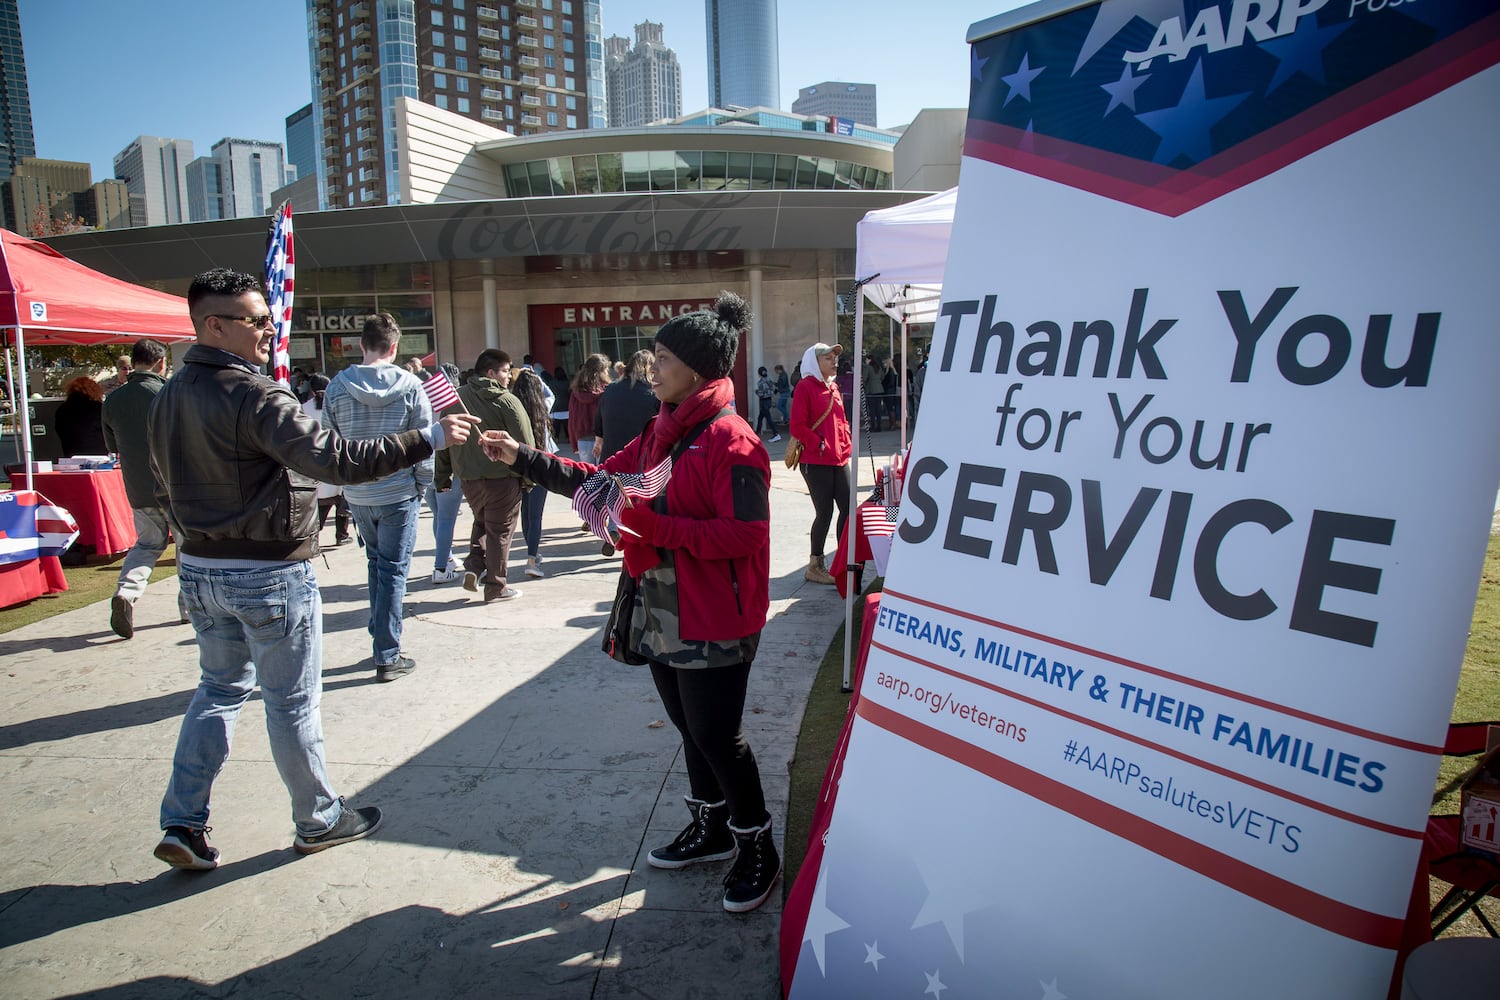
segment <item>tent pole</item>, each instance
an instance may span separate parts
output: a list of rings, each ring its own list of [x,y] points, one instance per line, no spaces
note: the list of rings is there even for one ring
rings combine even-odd
[[[846,581],[842,692],[851,693],[851,658],[853,626],[855,545],[857,514],[858,479],[861,427],[861,396],[864,371],[856,370],[853,382],[852,459],[850,463],[850,494],[848,508],[849,515],[845,524],[844,550],[846,554],[846,565],[837,569],[845,575]],[[862,358],[864,303],[863,282],[858,282],[854,290],[856,301],[853,358]]]
[[[29,403],[29,394],[26,390],[27,378],[24,349],[24,329],[18,325],[15,329],[16,337],[16,351],[20,382],[20,392],[15,401],[18,405],[16,413],[21,422],[17,429],[22,443],[26,489],[29,493],[34,490],[33,475],[33,458],[31,436],[32,424]]]
[[[908,421],[909,417],[908,410],[907,373],[909,369],[908,346],[908,315],[903,311],[900,327],[901,331],[901,368],[898,383],[900,398],[901,427],[900,434],[900,454],[904,462],[907,448]]]

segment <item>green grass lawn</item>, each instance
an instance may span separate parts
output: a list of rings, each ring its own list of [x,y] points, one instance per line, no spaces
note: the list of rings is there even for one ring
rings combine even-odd
[[[85,564],[63,568],[69,587],[67,591],[45,596],[20,605],[0,610],[0,635],[55,615],[106,600],[113,595],[124,555],[120,554],[112,558],[91,557]],[[176,575],[175,546],[169,544],[149,579],[153,582]],[[107,610],[102,617],[107,622]]]

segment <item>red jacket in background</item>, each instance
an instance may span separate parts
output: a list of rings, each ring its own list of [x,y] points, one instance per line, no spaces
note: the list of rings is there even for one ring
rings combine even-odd
[[[801,463],[838,466],[848,462],[852,453],[850,429],[841,394],[836,386],[814,377],[804,377],[798,381],[792,400],[789,425],[791,434],[803,443]],[[812,426],[829,408],[830,397],[833,403],[832,409],[814,430]]]
[[[601,397],[604,390],[602,388],[596,392],[581,392],[576,389],[571,390],[568,408],[568,432],[571,446],[577,452],[580,439],[593,440],[595,422]]]

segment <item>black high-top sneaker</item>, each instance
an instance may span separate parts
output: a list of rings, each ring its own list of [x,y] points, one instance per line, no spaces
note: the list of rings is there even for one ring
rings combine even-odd
[[[745,829],[729,826],[738,847],[738,855],[725,880],[724,909],[730,912],[748,912],[762,905],[768,897],[781,872],[781,862],[774,844],[771,822],[769,818],[761,826]]]
[[[655,868],[676,870],[698,863],[730,859],[735,855],[736,841],[730,830],[726,801],[709,803],[689,797],[684,799],[694,820],[668,845],[654,849],[648,853],[648,863]]]

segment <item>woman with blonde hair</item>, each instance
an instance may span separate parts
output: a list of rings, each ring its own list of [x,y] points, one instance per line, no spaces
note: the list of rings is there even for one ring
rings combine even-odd
[[[591,354],[585,360],[572,381],[568,409],[569,417],[568,426],[570,443],[579,456],[579,460],[589,464],[594,461],[594,426],[600,396],[611,381],[612,365],[609,358],[602,354]]]

